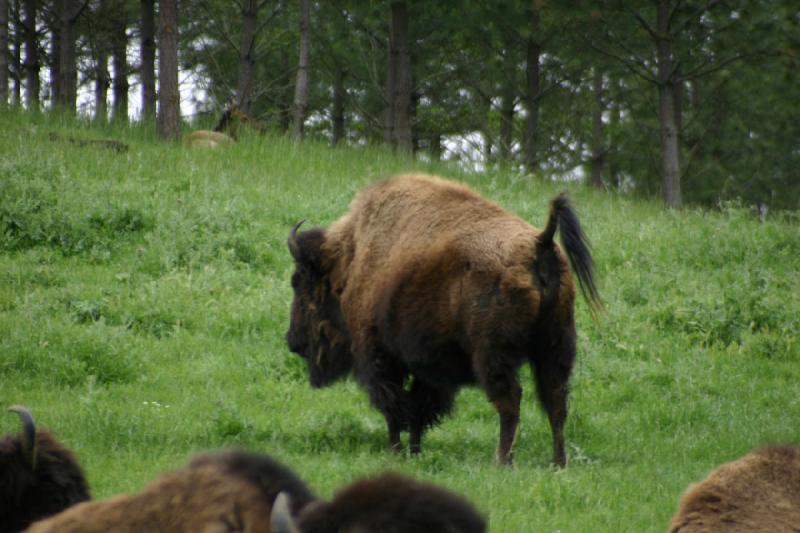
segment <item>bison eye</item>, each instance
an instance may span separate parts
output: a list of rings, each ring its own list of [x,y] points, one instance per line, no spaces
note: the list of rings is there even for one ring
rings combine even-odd
[[[291,285],[293,289],[297,289],[299,286],[299,275],[296,273],[294,273],[291,278]]]

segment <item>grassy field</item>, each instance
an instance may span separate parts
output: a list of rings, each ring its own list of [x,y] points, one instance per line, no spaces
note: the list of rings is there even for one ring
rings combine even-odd
[[[489,517],[491,531],[664,531],[684,488],[716,466],[766,442],[800,442],[800,226],[797,217],[783,216],[760,221],[735,204],[713,212],[690,209],[666,213],[659,202],[495,173],[467,175],[452,167],[411,161],[377,149],[333,149],[312,143],[299,146],[282,137],[250,137],[227,150],[205,151],[154,142],[147,130],[101,129],[59,119],[3,112],[0,136],[0,404],[24,403],[80,455],[96,498],[138,489],[162,471],[182,466],[193,453],[235,445],[269,453],[290,465],[323,497],[355,478],[388,468],[433,481],[465,494]],[[608,312],[593,322],[584,301],[578,302],[579,355],[573,379],[567,436],[570,464],[564,471],[550,468],[550,428],[535,403],[529,369],[523,369],[523,409],[513,468],[501,468],[493,463],[499,420],[479,389],[460,393],[454,414],[426,436],[421,457],[395,456],[385,450],[385,424],[353,380],[319,391],[310,389],[302,361],[285,347],[292,264],[284,243],[291,224],[327,225],[345,211],[354,192],[375,178],[411,170],[428,171],[464,181],[536,225],[544,224],[549,200],[562,189],[568,190],[594,248],[598,279]],[[85,137],[112,136],[131,145],[127,154],[47,139],[50,131]],[[0,433],[18,431],[18,420],[10,414],[0,417]]]

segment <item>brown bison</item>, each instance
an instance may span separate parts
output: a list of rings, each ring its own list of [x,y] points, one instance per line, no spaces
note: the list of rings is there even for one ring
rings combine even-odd
[[[400,449],[400,431],[409,431],[410,452],[419,453],[423,432],[451,410],[456,391],[463,385],[478,382],[500,415],[499,462],[510,463],[522,391],[517,379],[518,368],[527,360],[535,372],[539,401],[548,415],[553,435],[553,462],[562,466],[566,463],[563,429],[567,414],[568,383],[577,346],[574,322],[575,291],[567,260],[572,264],[583,291],[593,308],[601,305],[594,281],[591,254],[578,220],[564,194],[552,201],[546,229],[539,230],[463,185],[426,175],[402,175],[370,185],[355,197],[348,212],[326,230],[319,228],[298,233],[299,224],[292,229],[287,242],[295,263],[290,326],[287,335],[288,347],[307,361],[312,387],[326,386],[353,371],[387,421],[390,448]],[[553,239],[559,227],[566,255]]]
[[[430,531],[453,533],[481,533],[486,531],[486,522],[469,501],[458,495],[431,484],[414,480],[397,474],[387,473],[374,478],[358,481],[337,493],[332,501],[315,501],[303,508],[298,515],[289,512],[288,503],[291,499],[282,494],[275,503],[272,516],[272,533],[313,533],[366,532],[411,533]]]
[[[756,450],[735,461],[724,464],[713,471],[702,481],[689,487],[681,499],[679,510],[673,518],[669,529],[669,533],[750,532],[779,533],[800,531],[800,448],[795,447],[773,446]]]
[[[224,533],[242,532],[253,533],[269,533],[272,504],[278,494],[284,492],[290,495],[294,514],[314,499],[309,489],[291,470],[266,456],[235,451],[197,456],[186,468],[162,475],[138,494],[117,496],[104,501],[85,502],[48,519],[36,523],[28,529],[28,533],[97,533],[106,532],[129,533],[149,531],[167,533],[185,532]]]
[[[89,499],[89,489],[83,472],[73,453],[58,442],[52,434],[44,430],[36,428],[30,412],[22,406],[11,406],[8,411],[16,412],[21,418],[22,430],[20,434],[7,435],[0,439],[0,532],[14,532],[23,530],[35,520],[49,516],[79,502]]]
[[[392,474],[358,482],[341,491],[332,502],[316,500],[304,482],[289,469],[268,456],[237,451],[200,455],[183,469],[163,475],[138,494],[117,496],[108,500],[83,503],[31,526],[27,533],[99,533],[103,532],[132,533],[146,531],[166,533],[264,533],[289,531],[306,533],[383,531],[390,532],[442,531],[457,533],[480,533],[486,530],[484,520],[466,499],[437,487]]]

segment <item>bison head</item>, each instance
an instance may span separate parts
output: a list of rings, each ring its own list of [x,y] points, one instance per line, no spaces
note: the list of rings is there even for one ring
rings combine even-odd
[[[301,221],[292,228],[287,243],[295,262],[295,269],[291,279],[294,295],[287,338],[289,349],[305,359],[309,369],[311,385],[315,387],[322,387],[330,384],[349,373],[353,363],[350,348],[350,339],[343,319],[338,295],[332,289],[330,279],[330,265],[322,248],[325,238],[325,230],[315,229],[297,234]]]

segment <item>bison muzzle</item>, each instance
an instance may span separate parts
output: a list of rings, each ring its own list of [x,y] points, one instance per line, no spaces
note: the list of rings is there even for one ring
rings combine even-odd
[[[348,212],[327,229],[299,230],[299,223],[291,230],[287,244],[295,263],[290,326],[287,335],[288,347],[307,361],[312,386],[323,387],[353,372],[367,391],[372,404],[384,415],[388,426],[390,448],[400,450],[400,433],[408,430],[411,453],[420,453],[422,433],[450,411],[459,387],[475,383],[481,386],[501,417],[498,461],[509,463],[518,422],[522,391],[517,378],[518,368],[527,360],[533,367],[540,403],[548,415],[553,437],[553,463],[565,466],[564,427],[567,414],[568,383],[577,349],[574,316],[575,290],[568,263],[572,266],[592,310],[602,305],[595,285],[591,253],[576,215],[564,194],[553,199],[545,230],[539,230],[463,185],[428,175],[403,175],[375,183],[356,195]],[[561,234],[564,251],[553,241],[557,228]]]

